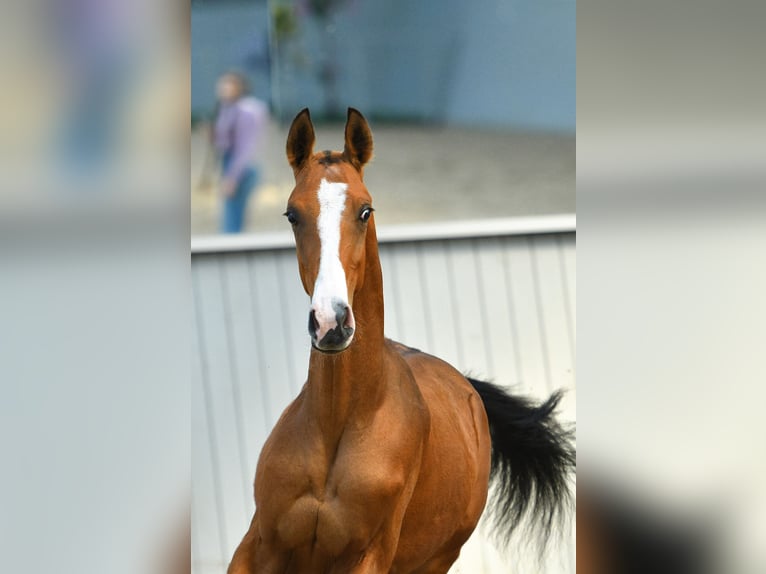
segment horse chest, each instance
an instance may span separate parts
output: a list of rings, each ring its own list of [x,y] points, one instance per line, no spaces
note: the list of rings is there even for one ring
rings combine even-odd
[[[320,470],[315,468],[313,474],[293,483],[293,493],[285,492],[284,506],[277,519],[276,532],[281,544],[287,548],[316,547],[329,556],[338,556],[344,553],[364,550],[368,543],[386,522],[394,506],[393,501],[401,492],[403,484],[402,475],[378,461],[368,460],[352,460],[359,457],[339,456],[333,464],[328,464]]]

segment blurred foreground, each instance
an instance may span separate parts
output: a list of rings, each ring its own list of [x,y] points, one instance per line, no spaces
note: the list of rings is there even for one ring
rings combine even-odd
[[[766,333],[766,77],[760,72],[766,47],[764,2],[656,2],[640,3],[578,2],[578,293],[578,485],[585,496],[580,502],[601,524],[589,545],[616,555],[610,569],[583,568],[582,572],[766,572],[766,416],[766,364],[763,359]]]

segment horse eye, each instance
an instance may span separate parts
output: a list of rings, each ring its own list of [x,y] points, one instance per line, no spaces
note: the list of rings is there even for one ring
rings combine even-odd
[[[361,212],[359,216],[360,220],[364,222],[368,221],[371,215],[374,210],[370,207],[365,207]]]
[[[297,224],[298,221],[296,216],[295,216],[294,212],[290,211],[288,211],[283,214],[287,219],[290,224],[293,225]]]

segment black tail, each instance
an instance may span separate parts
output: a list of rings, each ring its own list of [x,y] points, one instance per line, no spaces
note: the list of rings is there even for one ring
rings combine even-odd
[[[568,482],[569,476],[576,468],[575,449],[573,445],[574,431],[564,427],[554,419],[554,414],[562,395],[561,391],[556,392],[542,404],[536,405],[529,399],[511,395],[493,384],[468,378],[482,399],[488,418],[492,442],[491,477],[496,487],[491,503],[492,517],[501,541],[506,544],[528,514],[530,521],[523,523],[530,527],[529,534],[539,534],[540,550],[544,549],[553,529],[566,515],[571,505],[571,494]]]

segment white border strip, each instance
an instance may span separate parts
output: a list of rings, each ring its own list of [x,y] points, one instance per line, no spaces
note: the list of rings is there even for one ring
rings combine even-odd
[[[551,215],[443,222],[393,225],[377,228],[378,239],[380,243],[393,243],[415,241],[523,235],[572,232],[576,232],[576,214],[559,214]],[[246,251],[257,251],[294,248],[294,239],[290,230],[281,232],[266,232],[250,234],[198,236],[191,238],[191,254]]]

